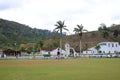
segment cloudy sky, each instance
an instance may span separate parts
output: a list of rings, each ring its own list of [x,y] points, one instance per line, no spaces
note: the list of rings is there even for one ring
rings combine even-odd
[[[83,24],[84,28],[88,30],[89,31],[97,30],[101,23],[105,23],[108,27],[109,26],[112,24],[120,24],[120,0],[0,0],[0,18],[18,22],[24,24],[28,25],[33,28],[35,27],[41,29],[47,29],[52,31],[55,27],[54,24],[56,24],[56,21],[63,20],[61,21],[65,20],[65,23],[67,27],[70,31],[70,33],[73,33],[73,29],[75,28],[77,24]]]

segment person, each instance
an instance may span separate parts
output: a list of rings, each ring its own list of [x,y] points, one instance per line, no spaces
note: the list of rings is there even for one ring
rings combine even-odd
[[[17,60],[19,55],[16,50],[15,53],[16,58]]]
[[[60,58],[60,52],[58,50],[57,55],[59,61]]]

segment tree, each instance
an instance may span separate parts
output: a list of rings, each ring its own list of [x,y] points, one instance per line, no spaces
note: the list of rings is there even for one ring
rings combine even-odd
[[[103,30],[107,30],[107,28],[105,24],[103,23],[101,23],[99,28],[98,29],[99,31]]]
[[[102,23],[100,25],[104,31],[105,30],[107,29],[106,24]]]
[[[104,38],[110,37],[109,36],[109,35],[108,31],[103,31],[102,34]]]
[[[12,49],[12,45],[9,43],[7,43],[7,49]]]
[[[23,52],[25,52],[25,44],[20,44],[19,50]]]
[[[113,35],[115,38],[118,37],[119,34],[118,30],[114,30]]]
[[[43,40],[39,40],[37,43],[37,51],[41,51],[41,47],[42,48],[44,44]]]
[[[88,48],[88,44],[86,42],[85,46],[85,50],[89,49]]]
[[[100,27],[99,26],[98,31],[101,31],[102,29],[102,27]]]
[[[66,21],[61,22],[63,21],[57,21],[57,24],[54,25],[57,26],[54,30],[55,32],[57,29],[57,32],[60,31],[60,47],[62,50],[62,31],[63,29],[67,31],[70,31],[65,27],[68,27],[64,24],[65,22]],[[62,52],[61,50],[60,53]]]
[[[101,48],[100,45],[96,45],[98,46],[95,46],[95,48],[99,54],[99,49]]]
[[[82,46],[81,43],[82,39],[82,35],[84,31],[88,31],[85,29],[83,29],[83,25],[81,24],[82,25],[77,25],[77,28],[74,28],[73,32],[74,30],[74,32],[79,34],[80,42],[79,46],[80,48],[80,53],[81,55],[81,50]]]

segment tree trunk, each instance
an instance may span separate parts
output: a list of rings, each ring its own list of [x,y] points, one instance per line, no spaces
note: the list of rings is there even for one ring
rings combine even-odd
[[[61,58],[62,48],[62,27],[60,30],[60,56]]]
[[[79,57],[81,54],[81,49],[82,45],[81,44],[81,38],[80,40],[80,52]]]
[[[60,38],[60,55],[62,52],[62,38]]]
[[[33,59],[35,59],[35,45],[33,45],[33,51],[32,49],[33,55]]]

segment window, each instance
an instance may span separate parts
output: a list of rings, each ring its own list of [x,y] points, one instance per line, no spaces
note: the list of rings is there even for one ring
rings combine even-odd
[[[117,53],[117,51],[114,51],[114,53]]]
[[[117,43],[116,46],[117,48]]]
[[[102,53],[102,51],[99,51],[99,53]]]
[[[102,52],[105,53],[105,51]]]
[[[101,43],[100,45],[102,46],[106,46],[106,43]]]
[[[110,47],[110,43],[108,43],[108,47]]]
[[[114,47],[114,44],[112,44],[112,47]]]

